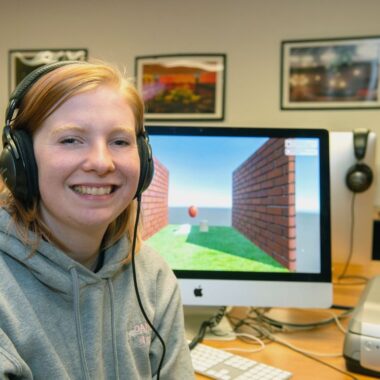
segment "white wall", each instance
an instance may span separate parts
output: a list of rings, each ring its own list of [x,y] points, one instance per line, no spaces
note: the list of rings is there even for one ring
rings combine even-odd
[[[286,39],[296,39],[380,35],[380,1],[376,0],[223,0],[72,0],[59,1],[53,0],[0,0],[0,109],[5,110],[8,93],[8,50],[30,48],[88,48],[91,56],[127,66],[128,72],[133,76],[134,68],[134,57],[140,55],[193,52],[221,52],[227,54],[226,113],[223,125],[286,127],[321,127],[333,130],[351,130],[358,127],[367,127],[379,134],[380,110],[320,111],[281,111],[279,106],[280,72],[280,41]],[[376,176],[380,174],[380,143],[378,143]],[[380,183],[376,190],[376,203],[380,208]]]

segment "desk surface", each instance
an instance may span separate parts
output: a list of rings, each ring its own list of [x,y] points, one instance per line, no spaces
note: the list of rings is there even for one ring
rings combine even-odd
[[[263,351],[256,353],[237,353],[276,367],[293,372],[292,380],[313,380],[317,379],[340,380],[350,379],[347,375],[343,374],[277,343],[268,343]],[[276,335],[299,348],[320,353],[342,353],[344,338],[344,334],[337,328],[336,324],[331,324],[313,330],[276,334]],[[330,310],[340,314],[338,310],[272,309],[273,316],[283,321],[302,322],[308,322],[328,317]],[[334,285],[334,305],[355,306],[365,285]],[[372,262],[366,267],[355,265],[349,267],[348,275],[363,275],[369,277],[380,274],[380,262]],[[256,347],[237,340],[230,342],[224,342],[207,340],[203,343],[220,348],[235,347],[249,349]],[[346,372],[344,357],[320,358],[324,361]],[[352,374],[358,379],[362,380],[373,379],[372,377],[356,374]],[[333,272],[340,274],[341,265],[336,264]],[[342,322],[343,327],[347,327],[349,321],[346,317]],[[234,313],[244,312],[244,308],[233,309]],[[208,379],[203,376],[197,375],[196,379]]]

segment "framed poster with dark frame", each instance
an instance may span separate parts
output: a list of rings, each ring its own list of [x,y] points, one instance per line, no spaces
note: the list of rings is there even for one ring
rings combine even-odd
[[[69,60],[88,60],[88,49],[77,49],[33,49],[11,50],[9,52],[9,93],[11,93],[22,79],[32,71],[37,68],[44,65],[60,61]]]
[[[347,38],[334,38],[314,40],[297,40],[281,41],[281,66],[280,105],[282,110],[313,110],[376,109],[380,108],[379,66],[380,62],[380,36],[371,36],[367,37]]]
[[[135,58],[135,66],[136,84],[138,91],[142,94],[145,105],[145,120],[156,120],[200,120],[224,120],[225,83],[226,73],[226,54],[178,54],[173,55],[139,56]]]

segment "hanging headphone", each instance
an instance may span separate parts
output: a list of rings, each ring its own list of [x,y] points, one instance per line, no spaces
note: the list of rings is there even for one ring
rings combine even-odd
[[[61,61],[40,67],[28,74],[19,84],[13,92],[10,97],[9,103],[6,111],[5,124],[2,137],[3,149],[0,155],[0,173],[6,185],[15,198],[23,204],[25,208],[29,208],[39,196],[38,177],[38,170],[34,154],[32,137],[23,129],[15,130],[11,128],[11,123],[18,109],[23,98],[33,84],[44,75],[60,67],[71,64],[78,63],[85,63],[82,61]],[[147,133],[145,131],[137,136],[137,142],[140,161],[140,174],[137,191],[134,197],[139,197],[143,191],[147,189],[153,178],[154,168],[152,152]]]
[[[361,161],[365,156],[369,131],[370,130],[361,128],[353,131],[353,135],[354,153],[356,158],[358,162],[349,168],[346,177],[346,185],[352,192],[356,193],[360,193],[365,191],[369,188],[372,183],[373,179],[373,174],[371,168],[366,164]]]

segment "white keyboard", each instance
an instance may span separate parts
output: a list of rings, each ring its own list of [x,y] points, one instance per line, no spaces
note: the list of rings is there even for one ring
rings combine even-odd
[[[195,371],[200,374],[204,375],[213,379],[224,380],[228,380],[232,379],[237,380],[281,380],[290,379],[293,373],[283,370],[264,364],[255,361],[226,351],[208,346],[204,344],[198,344],[191,352],[193,366]]]

